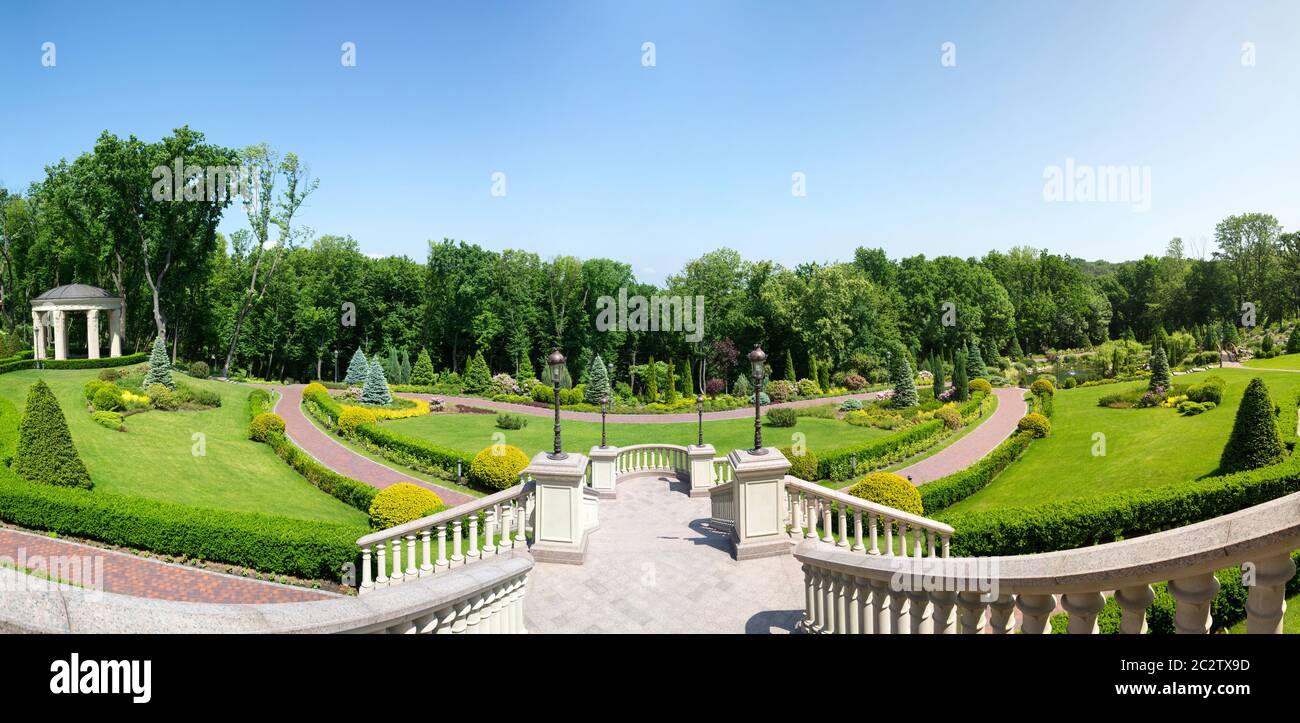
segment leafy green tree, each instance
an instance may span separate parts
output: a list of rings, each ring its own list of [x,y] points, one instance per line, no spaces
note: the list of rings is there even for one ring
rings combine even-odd
[[[160,384],[170,389],[175,389],[175,384],[172,378],[171,364],[162,335],[156,337],[151,350],[148,365],[148,370],[141,385],[145,389],[155,384]]]
[[[410,375],[410,383],[415,385],[428,386],[433,384],[435,372],[431,361],[427,351],[422,349],[419,354]],[[351,368],[349,368],[349,376],[351,373]]]
[[[592,358],[586,372],[587,380],[583,399],[590,404],[600,404],[602,398],[608,397],[612,399],[613,395],[607,368],[598,354]]]
[[[481,394],[487,392],[491,384],[491,373],[484,359],[481,351],[477,351],[467,364],[463,380],[463,384],[466,391],[473,394]]]
[[[1220,471],[1226,473],[1255,469],[1278,463],[1285,459],[1286,449],[1282,441],[1274,414],[1274,406],[1269,395],[1268,389],[1261,378],[1255,377],[1249,383],[1237,412],[1232,432],[1221,456]]]
[[[366,380],[361,392],[360,398],[363,403],[377,405],[386,405],[392,403],[393,399],[387,383],[382,364],[376,359],[370,364]]]
[[[359,385],[364,384],[369,373],[370,364],[361,348],[357,347],[349,363],[344,381],[349,385]]]
[[[17,444],[11,467],[18,476],[35,483],[91,489],[92,481],[73,443],[66,420],[55,396],[43,380],[38,380],[29,390],[24,414],[19,425]]]

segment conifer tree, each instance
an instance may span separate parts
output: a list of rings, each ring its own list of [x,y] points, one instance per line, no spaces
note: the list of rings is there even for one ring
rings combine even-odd
[[[1262,379],[1256,376],[1248,385],[1236,415],[1232,432],[1221,456],[1220,471],[1226,473],[1250,470],[1274,464],[1286,458],[1285,449],[1274,414],[1274,407],[1267,388]]]
[[[787,348],[785,354],[785,380],[791,382],[792,384],[797,383],[797,379],[796,372],[792,357],[791,351]]]
[[[463,380],[463,384],[466,391],[475,394],[481,394],[487,391],[491,385],[491,373],[479,349],[467,364]]]
[[[176,389],[172,376],[170,360],[167,353],[163,336],[159,335],[155,339],[150,354],[148,370],[142,383],[142,387],[147,390],[150,385],[161,384],[169,389]]]
[[[931,359],[931,370],[933,374],[933,391],[936,399],[940,398],[945,390],[945,377],[944,366],[941,358],[936,355]]]
[[[434,369],[427,351],[422,349],[419,354],[410,375],[410,383],[415,385],[428,386],[434,384]]]
[[[1154,391],[1158,388],[1163,391],[1168,391],[1172,386],[1172,378],[1164,346],[1157,346],[1151,361],[1151,375],[1148,387],[1148,391]]]
[[[657,367],[654,356],[651,356],[649,361],[647,375],[648,375],[647,384],[647,398],[650,403],[654,403],[658,401],[658,380]]]
[[[678,398],[675,369],[673,364],[670,359],[667,363],[667,379],[665,399],[665,403],[670,405],[675,403]]]
[[[968,365],[967,356],[964,350],[959,348],[954,357],[953,370],[954,368],[953,377],[954,398],[958,401],[966,401],[969,396],[969,381],[967,369]]]
[[[360,385],[364,384],[369,373],[369,362],[361,348],[358,347],[350,361],[347,370],[344,381],[349,385]]]
[[[360,398],[363,403],[377,405],[386,405],[392,403],[392,397],[388,387],[382,364],[376,358],[370,365]]]
[[[592,359],[587,369],[587,384],[584,394],[584,401],[591,404],[600,404],[602,397],[613,397],[607,368],[598,353]]]
[[[988,377],[987,369],[981,353],[979,339],[971,339],[968,348],[967,376],[971,379]]]
[[[919,401],[915,385],[915,376],[905,349],[901,344],[896,344],[891,356],[891,374],[894,390],[892,406],[896,408],[903,408],[917,406]]]
[[[688,359],[683,359],[681,366],[681,374],[682,380],[681,391],[683,396],[688,397],[692,397],[696,394],[691,366]]]
[[[22,478],[35,483],[91,489],[92,482],[72,440],[65,417],[55,396],[43,380],[39,380],[29,389],[24,413],[19,424],[17,444],[11,465],[12,471]]]

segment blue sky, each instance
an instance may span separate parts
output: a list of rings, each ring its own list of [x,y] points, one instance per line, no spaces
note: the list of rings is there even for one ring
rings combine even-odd
[[[183,123],[232,148],[263,141],[307,160],[321,184],[300,219],[318,233],[352,234],[367,253],[424,256],[427,238],[453,237],[490,247],[620,258],[652,282],[706,250],[724,245],[785,263],[849,258],[857,245],[883,246],[894,257],[918,253],[972,255],[1025,243],[1088,258],[1124,259],[1161,251],[1170,237],[1181,236],[1193,247],[1209,242],[1218,219],[1248,210],[1273,213],[1288,230],[1300,227],[1300,42],[1300,4],[1292,2],[1005,2],[606,2],[332,3],[12,3],[0,28],[0,66],[6,79],[0,122],[0,183],[19,189],[41,176],[43,165],[86,151],[101,130],[155,140]],[[1079,164],[1151,167],[1151,210],[1137,214],[1128,203],[1045,203],[1043,171],[1069,158]],[[357,43],[357,67],[342,67],[340,45]],[[57,66],[41,67],[41,44],[56,43]],[[493,172],[506,173],[506,197],[491,196]],[[655,43],[656,67],[642,67],[642,43]],[[794,172],[806,174],[807,196],[790,194]],[[956,67],[940,64],[945,41],[956,44]],[[1243,42],[1255,44],[1255,66],[1242,66]],[[222,230],[244,226],[241,210],[233,208]]]

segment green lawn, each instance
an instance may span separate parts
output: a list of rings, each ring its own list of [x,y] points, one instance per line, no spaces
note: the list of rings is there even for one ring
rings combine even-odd
[[[1300,595],[1291,597],[1287,601],[1287,608],[1283,617],[1283,634],[1300,634]],[[1234,634],[1245,634],[1247,622],[1244,619],[1228,629],[1227,633]]]
[[[1022,506],[1097,494],[1150,487],[1199,478],[1215,471],[1242,396],[1251,377],[1263,377],[1275,402],[1294,401],[1300,386],[1300,374],[1229,368],[1175,378],[1175,384],[1190,384],[1216,373],[1228,382],[1222,407],[1194,417],[1183,417],[1171,409],[1112,409],[1096,406],[1099,398],[1142,383],[1107,385],[1056,392],[1052,436],[1035,441],[1027,453],[986,488],[948,509],[954,512],[986,509],[1001,506]],[[1105,435],[1105,456],[1093,455],[1096,433]]]
[[[549,417],[527,417],[529,423],[523,430],[502,430],[495,426],[495,414],[435,414],[383,423],[389,429],[470,453],[476,453],[494,443],[494,434],[503,433],[505,442],[518,447],[530,455],[553,447],[553,420]],[[792,444],[792,434],[805,434],[807,446],[814,450],[829,449],[888,435],[886,430],[856,426],[832,419],[800,417],[795,427],[777,428],[764,425],[763,442],[765,446],[784,446]],[[608,444],[616,446],[653,443],[684,445],[693,444],[697,441],[697,423],[607,423]],[[704,441],[714,446],[720,456],[738,448],[750,448],[753,444],[753,419],[744,419],[704,422]],[[600,442],[600,422],[565,421],[562,425],[564,448],[585,453]]]
[[[366,524],[367,515],[316,489],[281,461],[269,446],[249,441],[246,436],[248,387],[221,382],[196,380],[178,376],[185,384],[217,391],[222,396],[222,407],[205,411],[147,412],[126,417],[126,434],[96,425],[87,412],[81,385],[98,374],[98,370],[23,371],[0,375],[0,396],[13,402],[21,411],[29,388],[37,379],[44,379],[58,397],[76,445],[98,491],[158,499],[204,507],[260,512],[312,520]],[[206,456],[192,455],[195,432],[205,434]]]
[[[1265,359],[1252,359],[1242,363],[1245,367],[1264,369],[1277,369],[1300,370],[1300,354],[1291,354]]]

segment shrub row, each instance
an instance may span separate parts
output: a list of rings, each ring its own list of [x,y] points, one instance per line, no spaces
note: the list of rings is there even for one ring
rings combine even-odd
[[[840,481],[851,479],[854,472],[854,458],[856,454],[856,468],[859,473],[881,468],[908,458],[927,449],[952,433],[942,420],[932,419],[920,424],[910,426],[897,433],[857,445],[818,452],[818,479]],[[968,421],[978,414],[986,394],[980,393],[973,396],[957,408],[963,420]]]
[[[0,519],[23,527],[80,537],[161,554],[243,566],[270,573],[306,578],[338,580],[345,567],[356,560],[356,539],[368,532],[365,526],[325,523],[247,512],[198,508],[167,502],[74,488],[37,485],[20,480],[7,469],[0,469]]]
[[[937,517],[956,529],[951,545],[955,556],[981,556],[1033,554],[1088,546],[1163,531],[1238,511],[1300,490],[1300,458],[1293,457],[1279,464],[1249,471],[1168,485],[1152,489],[1100,495],[1094,497],[1015,508],[1005,508],[941,515]]]
[[[953,505],[987,486],[1003,471],[1026,451],[1035,437],[1034,432],[1028,431],[1014,434],[976,463],[961,471],[922,485],[919,489],[924,508],[928,514],[932,515]]]
[[[148,360],[149,355],[143,352],[119,357],[110,357],[95,359],[81,359],[59,360],[46,359],[39,362],[44,369],[89,369],[115,367],[137,364]],[[20,360],[0,362],[0,374],[19,370],[36,368],[38,362],[32,358]]]
[[[325,467],[295,445],[282,433],[274,433],[267,436],[267,442],[286,463],[308,481],[322,491],[353,507],[368,513],[378,489],[352,478],[341,475]]]

